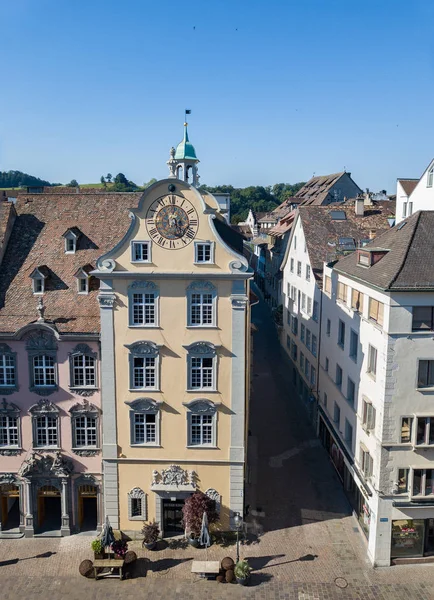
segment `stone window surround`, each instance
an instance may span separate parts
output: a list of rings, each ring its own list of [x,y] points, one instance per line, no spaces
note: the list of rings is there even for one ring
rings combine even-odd
[[[59,408],[54,403],[42,397],[38,402],[31,406],[28,411],[31,416],[32,424],[32,433],[33,437],[32,442],[32,448],[36,450],[43,450],[45,449],[51,451],[61,449],[60,429]],[[56,446],[39,446],[37,443],[37,416],[54,416],[56,419],[57,442]]]
[[[75,346],[73,350],[69,354],[70,383],[69,389],[75,393],[84,396],[91,396],[98,388],[98,353],[93,351],[87,344],[81,343]],[[73,358],[78,355],[85,356],[89,356],[94,359],[95,379],[95,386],[74,386],[74,375]]]
[[[161,425],[161,409],[162,401],[157,401],[150,398],[143,397],[132,401],[125,401],[125,403],[130,409],[130,447],[160,447],[161,445],[160,441]],[[155,438],[155,442],[149,443],[146,442],[142,443],[135,443],[134,416],[136,413],[147,414],[154,414],[156,418],[155,421],[155,427],[156,433]]]
[[[193,281],[187,288],[187,327],[196,329],[199,328],[217,328],[217,289],[210,281]],[[209,324],[192,324],[191,317],[191,312],[192,294],[203,294],[207,293],[212,295],[212,322]]]
[[[152,244],[151,240],[132,240],[130,243],[130,259],[131,263],[137,263],[141,264],[146,263],[144,264],[152,263]],[[148,259],[146,260],[136,260],[134,257],[134,246],[137,244],[147,244]]]
[[[28,354],[30,385],[29,390],[36,393],[42,397],[49,395],[58,390],[58,381],[57,344],[53,335],[43,331],[37,330],[27,338],[26,345],[27,354]],[[34,383],[34,357],[44,355],[54,358],[54,368],[55,384],[48,386],[36,386]]]
[[[128,359],[129,363],[129,391],[160,391],[160,349],[162,346],[150,341],[145,340],[143,341],[138,341],[125,346],[129,351]],[[134,357],[141,357],[145,358],[147,357],[155,359],[155,386],[151,387],[134,387]]]
[[[207,240],[203,240],[205,241],[195,241],[194,244],[194,264],[215,264],[215,242]],[[200,245],[206,245],[210,247],[210,260],[206,261],[199,261],[198,258],[198,246]]]
[[[135,487],[128,492],[128,520],[133,521],[147,521],[147,495],[140,487]],[[137,516],[132,516],[132,508],[134,499],[141,500],[141,514]]]
[[[217,449],[217,410],[221,403],[202,398],[198,398],[182,404],[187,408],[187,448],[195,449],[198,448],[208,448]],[[212,440],[211,444],[192,444],[192,415],[212,415]]]
[[[12,403],[8,403],[4,397],[0,407],[0,416],[13,417],[17,417],[18,445],[10,445],[0,446],[0,455],[10,455],[19,454],[22,449],[21,424],[20,408],[16,404]]]
[[[18,391],[18,381],[17,358],[17,353],[12,351],[9,345],[4,343],[0,343],[0,355],[5,355],[13,358],[14,368],[14,375],[15,383],[12,385],[0,385],[0,394],[8,395]]]
[[[93,456],[100,452],[101,439],[100,432],[100,409],[93,404],[88,402],[87,400],[83,400],[83,402],[74,404],[69,410],[71,417],[72,449],[72,453],[82,456]],[[89,416],[96,419],[96,445],[92,446],[77,446],[76,441],[76,418],[82,416]]]
[[[130,285],[128,287],[128,305],[129,327],[134,328],[159,328],[159,298],[160,300],[159,288],[153,281],[135,281]],[[155,309],[155,322],[152,324],[134,324],[133,319],[133,293],[142,293],[140,294],[150,293],[154,295],[155,303],[154,305]]]
[[[204,391],[209,392],[217,392],[218,363],[217,350],[220,346],[204,341],[199,341],[183,347],[187,350],[187,391],[192,392]],[[212,386],[203,388],[193,388],[191,384],[192,376],[192,358],[213,358],[212,371],[212,378],[213,376]]]

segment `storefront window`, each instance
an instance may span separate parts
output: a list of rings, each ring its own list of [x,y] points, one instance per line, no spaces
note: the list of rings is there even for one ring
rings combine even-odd
[[[424,520],[398,520],[392,521],[392,537],[391,554],[392,558],[407,557],[415,557],[423,555],[424,547]]]

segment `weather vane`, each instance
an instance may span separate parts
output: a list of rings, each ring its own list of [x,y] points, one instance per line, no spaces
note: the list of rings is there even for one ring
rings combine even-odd
[[[184,121],[186,125],[187,123],[187,115],[191,114],[191,109],[185,109],[185,116]]]

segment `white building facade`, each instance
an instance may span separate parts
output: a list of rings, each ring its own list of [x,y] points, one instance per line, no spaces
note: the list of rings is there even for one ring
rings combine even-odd
[[[420,210],[434,210],[434,158],[427,167],[419,180],[411,179],[397,179],[396,205],[396,222],[398,223],[407,217]]]

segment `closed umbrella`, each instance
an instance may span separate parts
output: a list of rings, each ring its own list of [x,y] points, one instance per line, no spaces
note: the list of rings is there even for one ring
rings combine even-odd
[[[199,540],[199,543],[207,549],[211,544],[211,540],[210,538],[208,520],[207,514],[204,510],[201,529]]]
[[[106,518],[101,534],[101,541],[104,547],[105,548],[112,545],[112,544],[115,540],[115,539],[112,527],[111,528],[110,522],[108,516],[106,516]]]

